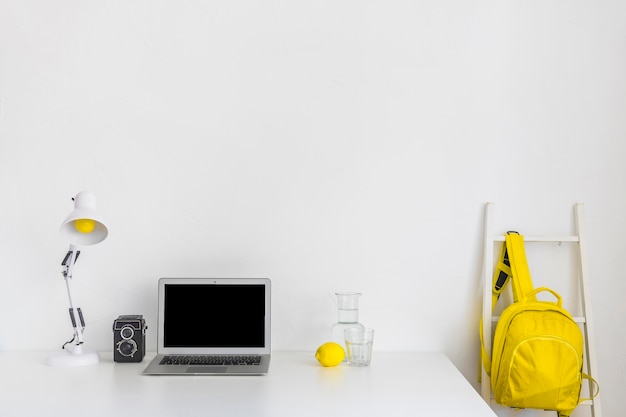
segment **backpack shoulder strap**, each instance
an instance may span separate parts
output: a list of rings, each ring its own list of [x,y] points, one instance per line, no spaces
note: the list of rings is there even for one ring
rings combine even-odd
[[[495,308],[495,306],[502,292],[508,283],[512,275],[506,241],[502,245],[499,260],[495,267],[492,285],[492,312]]]
[[[524,236],[516,232],[507,232],[505,239],[505,245],[506,245],[511,274],[513,278],[513,296],[515,301],[520,301],[528,296],[528,301],[537,301],[536,294],[531,294],[534,289],[532,280],[528,266],[524,245]]]
[[[528,301],[537,301],[536,293],[532,293],[534,289],[527,262],[525,253],[523,236],[516,232],[507,232],[502,246],[499,260],[495,267],[492,285],[492,312],[495,308],[495,306],[502,292],[511,278],[513,278],[513,293],[514,301],[520,301],[526,297]],[[481,351],[482,363],[489,376],[491,368],[491,359],[487,353],[484,346],[483,331],[483,325],[481,320],[480,327]]]

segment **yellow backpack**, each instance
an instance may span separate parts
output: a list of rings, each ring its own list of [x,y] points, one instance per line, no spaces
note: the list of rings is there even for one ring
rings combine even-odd
[[[492,357],[488,357],[483,345],[483,365],[491,379],[491,387],[498,404],[515,408],[529,408],[557,411],[559,417],[568,417],[578,404],[586,399],[580,399],[583,378],[591,379],[597,388],[597,381],[582,372],[584,344],[582,332],[568,311],[563,308],[560,295],[548,288],[543,287],[534,289],[528,268],[524,247],[523,235],[510,231],[506,236],[500,259],[494,275],[492,309],[511,276],[514,302],[503,311],[497,324],[493,340]],[[556,302],[538,301],[536,295],[541,292],[550,292],[555,298]]]

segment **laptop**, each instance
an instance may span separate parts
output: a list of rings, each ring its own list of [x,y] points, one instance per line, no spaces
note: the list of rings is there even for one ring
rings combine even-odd
[[[158,305],[157,354],[142,373],[146,375],[263,375],[268,373],[270,358],[271,314],[271,281],[266,278],[161,278],[158,282]]]

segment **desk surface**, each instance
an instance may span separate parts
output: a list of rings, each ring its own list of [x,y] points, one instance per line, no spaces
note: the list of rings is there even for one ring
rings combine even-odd
[[[319,366],[310,352],[273,352],[269,375],[263,376],[142,376],[142,371],[154,354],[148,354],[142,363],[113,363],[111,353],[101,353],[101,364],[74,368],[54,368],[44,365],[45,353],[0,352],[0,416],[66,416],[70,411],[94,417],[119,415],[160,417],[197,416],[266,416],[271,417],[296,416],[409,416],[422,415],[432,417],[492,417],[496,415],[444,354],[416,352],[374,352],[371,367],[354,368],[343,365],[329,369]]]

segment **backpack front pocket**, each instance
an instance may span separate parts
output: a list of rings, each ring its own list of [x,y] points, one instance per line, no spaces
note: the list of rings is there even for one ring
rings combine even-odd
[[[582,364],[581,359],[576,349],[564,339],[557,336],[536,336],[523,339],[510,351],[510,358],[502,358],[500,376],[509,382],[501,385],[502,389],[500,395],[502,403],[517,408],[537,408],[551,410],[573,409],[577,406],[582,382],[581,377]]]

